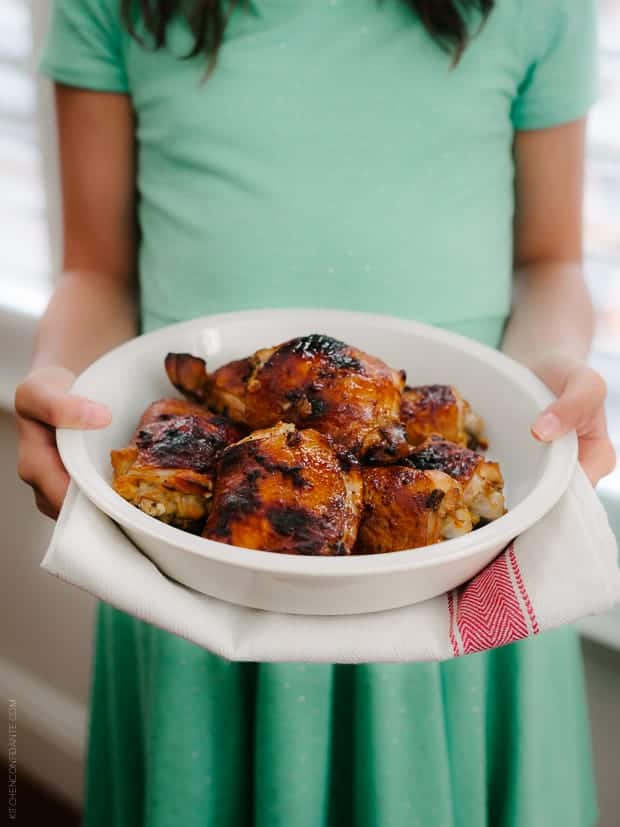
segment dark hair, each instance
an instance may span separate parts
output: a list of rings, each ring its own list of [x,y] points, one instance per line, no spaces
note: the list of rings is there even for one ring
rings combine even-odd
[[[146,32],[151,36],[153,49],[165,47],[168,26],[174,16],[181,15],[186,18],[194,37],[193,47],[186,57],[193,57],[204,52],[209,58],[208,72],[213,69],[228,19],[238,4],[238,0],[159,0],[121,0],[121,12],[124,25],[132,36],[142,42],[135,28],[135,13],[141,16]],[[470,26],[467,18],[470,13],[481,13],[483,22],[494,6],[495,0],[403,0],[419,17],[429,34],[444,50],[452,54],[453,63],[457,63],[470,40]]]

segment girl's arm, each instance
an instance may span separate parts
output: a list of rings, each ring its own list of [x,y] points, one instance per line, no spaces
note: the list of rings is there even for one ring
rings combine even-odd
[[[67,394],[75,376],[101,354],[135,335],[137,329],[135,263],[135,185],[133,119],[129,99],[125,95],[88,91],[58,85],[55,92],[60,149],[64,244],[63,271],[37,332],[32,371],[17,388],[15,399],[19,441],[19,475],[33,487],[39,509],[50,516],[57,515],[69,482],[56,448],[54,427],[99,427],[110,422],[110,414],[104,406]]]
[[[533,424],[533,434],[547,442],[575,428],[579,438],[579,459],[593,483],[613,469],[616,456],[607,433],[604,405],[606,390],[604,379],[586,363],[593,335],[594,319],[591,299],[584,279],[582,263],[582,213],[585,121],[576,122],[548,129],[518,132],[515,139],[515,184],[514,257],[515,267],[513,311],[505,332],[503,350],[532,369],[559,397]]]
[[[79,372],[105,351],[134,335],[136,330],[135,293],[135,258],[136,250],[134,224],[135,188],[133,120],[129,98],[125,95],[89,91],[56,85],[56,99],[60,160],[63,215],[63,272],[39,327],[35,349],[34,366],[54,364]]]

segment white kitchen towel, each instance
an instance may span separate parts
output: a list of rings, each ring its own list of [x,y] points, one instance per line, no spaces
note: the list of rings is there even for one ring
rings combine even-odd
[[[566,493],[542,520],[518,538],[475,578],[452,592],[409,607],[364,615],[333,617],[286,615],[236,606],[196,592],[167,578],[72,482],[49,547],[41,566],[47,571],[130,614],[231,660],[348,663],[371,662],[408,662],[442,660],[500,646],[610,608],[620,600],[620,576],[615,538],[609,527],[606,513],[580,466]]]

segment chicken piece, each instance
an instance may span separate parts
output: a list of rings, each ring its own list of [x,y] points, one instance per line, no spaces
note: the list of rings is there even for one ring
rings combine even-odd
[[[406,461],[406,464],[418,469],[427,471],[432,470],[443,471],[461,484],[464,494],[465,502],[471,513],[474,526],[494,520],[506,513],[503,489],[504,482],[498,462],[489,461],[474,451],[434,435],[429,438],[414,450]]]
[[[114,472],[113,487],[122,497],[146,513],[174,526],[193,532],[199,532],[204,522],[211,498],[215,468],[220,454],[226,446],[238,440],[244,433],[238,426],[222,417],[201,409],[199,415],[174,415],[173,409],[187,409],[190,404],[182,400],[161,400],[149,407],[142,417],[138,428],[127,448],[110,452]]]
[[[193,403],[185,399],[177,398],[164,398],[154,402],[145,409],[140,419],[133,437],[134,442],[139,431],[151,423],[166,421],[176,417],[191,416],[206,417],[212,420],[213,414],[204,407],[199,404]]]
[[[299,430],[292,424],[280,423],[271,428],[257,431],[224,451],[219,463],[211,512],[206,522],[203,537],[241,547],[285,553],[312,555],[347,555],[351,553],[357,534],[361,509],[362,487],[361,473],[356,458],[344,452],[337,453],[327,438],[313,429]]]
[[[394,370],[378,359],[325,335],[314,334],[296,338],[275,347],[257,351],[253,356],[227,364],[208,376],[204,360],[185,354],[167,354],[166,369],[172,384],[189,398],[202,402],[253,429],[267,428],[280,421],[290,422],[301,428],[312,428],[331,437],[346,449],[379,461],[394,461],[408,453],[405,431],[400,422],[401,395],[405,381],[405,373]]]
[[[401,420],[406,429],[409,442],[413,445],[418,445],[433,433],[453,442],[474,449],[486,449],[488,444],[484,436],[484,420],[473,411],[469,403],[465,400],[454,386],[434,384],[415,387],[406,387],[402,395]]]
[[[195,404],[203,406],[209,405],[212,409],[240,424],[246,424],[245,403],[246,384],[252,374],[256,361],[254,357],[249,357],[228,363],[211,374],[207,374],[205,360],[187,353],[168,353],[165,359],[165,369],[171,383],[189,400]]]
[[[426,546],[467,533],[472,529],[471,517],[464,502],[462,490],[458,483],[442,472],[436,471],[422,471],[398,465],[383,467],[364,467],[363,472],[364,494],[364,508],[355,550],[356,554],[383,553]]]
[[[254,363],[253,356],[228,363],[218,369],[209,377],[208,388],[208,401],[212,408],[241,424],[246,424],[246,405],[245,401],[246,387],[254,369]]]
[[[206,364],[205,360],[187,353],[168,353],[165,358],[165,367],[167,375],[173,386],[177,389],[188,399],[197,404],[204,405],[207,400],[209,381],[206,372]]]

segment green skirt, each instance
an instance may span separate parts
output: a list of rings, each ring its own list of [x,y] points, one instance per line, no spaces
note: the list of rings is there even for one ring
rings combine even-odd
[[[225,661],[183,640],[100,603],[98,610],[88,761],[85,827],[424,827],[589,827],[597,821],[579,642],[572,628],[565,628],[497,650],[440,664],[350,665],[236,663]]]
[[[556,827],[589,827],[597,821],[581,656],[576,633],[569,627],[500,649],[441,664],[343,665],[236,663],[225,661],[181,639],[100,603],[98,611],[87,778],[85,827]],[[503,321],[495,318],[456,325],[456,330],[493,346],[499,341]],[[150,315],[143,320],[146,331],[174,321]]]

